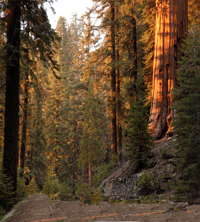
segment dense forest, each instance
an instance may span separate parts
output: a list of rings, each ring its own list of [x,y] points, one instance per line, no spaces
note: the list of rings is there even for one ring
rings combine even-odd
[[[176,136],[176,147],[177,151],[176,166],[181,175],[177,180],[177,192],[192,195],[197,195],[199,191],[200,149],[200,82],[200,3],[196,0],[93,0],[93,7],[87,10],[80,19],[75,13],[70,24],[63,16],[58,19],[56,30],[52,29],[45,8],[45,4],[53,5],[51,0],[5,0],[0,3],[0,135],[0,213],[10,209],[16,201],[20,201],[27,193],[42,192],[49,195],[53,199],[71,200],[88,196],[95,199],[99,197],[101,191],[99,187],[102,181],[118,168],[122,168],[127,161],[136,163],[138,171],[146,167],[155,141],[165,137]]]

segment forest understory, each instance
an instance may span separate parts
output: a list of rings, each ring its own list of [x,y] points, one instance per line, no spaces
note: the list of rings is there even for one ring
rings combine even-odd
[[[6,214],[18,202],[29,196],[40,193],[49,197],[51,202],[64,201],[79,201],[86,204],[99,204],[102,200],[108,203],[155,204],[180,202],[199,203],[200,189],[200,33],[200,2],[196,0],[93,0],[93,5],[79,18],[77,14],[73,14],[70,22],[61,15],[54,30],[51,26],[45,7],[45,3],[54,3],[50,0],[7,0],[0,3],[0,146],[0,217]]]
[[[127,196],[115,196],[113,195],[105,197],[98,202],[92,204],[88,203],[86,199],[82,202],[77,200],[71,201],[55,201],[49,198],[48,196],[41,193],[32,195],[16,205],[11,212],[4,217],[0,222],[39,222],[43,221],[48,222],[52,221],[59,222],[69,222],[94,221],[98,222],[111,221],[133,221],[148,222],[157,221],[161,222],[168,221],[181,222],[186,221],[195,222],[200,220],[200,199],[198,198],[191,200],[178,201],[175,197],[175,190],[173,190],[173,180],[179,176],[174,169],[176,152],[173,146],[177,143],[175,136],[156,141],[148,166],[141,171],[146,175],[153,175],[153,177],[147,177],[139,194],[136,199],[127,199]],[[133,168],[130,164],[120,175],[120,169],[119,169],[106,179],[107,184],[115,190],[115,181],[118,181],[123,175],[123,181],[125,181],[132,176]],[[121,182],[121,186],[130,190],[126,183]],[[155,181],[160,176],[154,175],[157,174],[161,175],[160,177],[160,181]],[[124,193],[130,192],[124,189]],[[133,190],[132,189],[131,193],[138,192]]]

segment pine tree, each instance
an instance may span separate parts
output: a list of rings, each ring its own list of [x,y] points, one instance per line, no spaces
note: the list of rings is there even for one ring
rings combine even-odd
[[[92,184],[92,167],[94,167],[101,163],[103,155],[101,148],[102,148],[101,137],[101,131],[97,105],[93,94],[91,81],[90,83],[89,81],[88,91],[85,103],[84,121],[83,124],[83,134],[80,143],[80,151],[79,159],[78,163],[80,167],[84,169],[88,169],[88,183],[91,188]]]
[[[106,76],[107,82],[106,84],[110,84],[110,93],[108,96],[108,100],[110,112],[110,117],[111,121],[110,128],[111,136],[110,134],[111,148],[113,155],[117,154],[117,127],[116,104],[116,35],[117,37],[116,28],[117,24],[116,21],[116,17],[118,6],[117,1],[113,1],[109,0],[103,2],[98,0],[95,0],[94,8],[87,14],[95,13],[98,17],[102,19],[100,25],[96,26],[95,25],[91,26],[91,30],[96,31],[99,33],[103,32],[106,35],[103,42],[98,49],[96,49],[94,53],[91,53],[91,65],[93,62],[93,66],[97,67],[97,73],[102,79],[102,76]],[[99,44],[99,42],[96,42],[95,46]]]
[[[21,176],[23,175],[23,171],[25,167],[26,152],[27,146],[27,134],[28,124],[30,116],[28,116],[29,112],[29,105],[28,103],[30,95],[31,87],[37,90],[36,94],[40,91],[41,95],[45,91],[43,87],[39,84],[39,76],[41,76],[37,71],[37,65],[40,60],[44,66],[50,68],[55,76],[55,72],[58,68],[57,61],[53,58],[55,46],[55,42],[58,41],[58,37],[55,32],[51,27],[45,10],[44,9],[44,2],[34,1],[28,1],[23,2],[21,6],[21,13],[22,11],[21,20],[22,29],[21,32],[21,90],[23,99],[20,100],[23,114],[22,127],[21,133],[20,166],[22,169]],[[44,70],[39,70],[42,72]]]
[[[75,14],[70,24],[69,25],[64,17],[60,17],[58,21],[56,30],[61,39],[61,40],[58,44],[58,49],[56,54],[56,58],[60,64],[60,70],[58,73],[62,79],[58,81],[53,77],[52,73],[49,73],[49,78],[48,99],[45,110],[47,126],[46,130],[47,138],[47,154],[49,167],[48,172],[55,174],[60,181],[64,181],[72,190],[75,195],[75,185],[78,179],[79,173],[77,160],[80,151],[80,147],[79,145],[82,133],[83,109],[82,101],[84,97],[82,91],[85,91],[85,83],[81,81],[83,73],[83,56],[80,47],[80,43],[82,32],[82,25]],[[52,165],[53,167],[53,173],[52,170]]]
[[[149,105],[147,101],[147,95],[146,86],[144,83],[144,78],[142,74],[139,74],[136,79],[134,83],[135,85],[135,93],[133,93],[133,97],[131,99],[131,104],[128,117],[126,120],[127,125],[126,132],[127,136],[126,149],[130,160],[135,160],[138,165],[139,168],[143,167],[147,164],[148,158],[148,156],[152,147],[153,141],[153,139],[150,132],[148,128],[149,121],[148,120],[150,115],[149,112]]]
[[[184,55],[180,63],[180,67],[178,71],[178,76],[179,88],[174,89],[174,105],[173,107],[176,111],[176,118],[174,122],[175,131],[177,135],[178,145],[176,146],[177,150],[177,168],[181,174],[180,180],[182,185],[178,187],[177,191],[181,193],[193,193],[193,195],[196,195],[199,189],[199,185],[200,181],[199,179],[200,151],[200,139],[199,135],[200,131],[200,90],[199,86],[200,82],[200,76],[199,72],[200,62],[200,31],[199,26],[193,26],[190,32],[183,51]]]
[[[31,171],[26,175],[25,176],[30,180],[34,177],[35,180],[41,191],[45,180],[46,166],[46,158],[45,154],[46,140],[44,130],[45,126],[43,112],[43,104],[44,100],[43,96],[40,91],[41,90],[36,90],[35,93],[32,93],[32,100],[33,108],[31,111],[31,116],[30,127],[31,129],[29,133],[29,141],[27,149],[27,154],[28,154],[26,162],[26,167],[27,171]]]

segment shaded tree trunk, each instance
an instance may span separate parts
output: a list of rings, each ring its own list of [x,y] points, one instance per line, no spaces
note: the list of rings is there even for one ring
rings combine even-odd
[[[151,122],[149,127],[153,130],[153,134],[156,139],[161,138],[165,133],[169,135],[171,134],[173,130],[170,124],[173,120],[175,115],[175,110],[171,109],[173,101],[172,91],[174,87],[177,87],[177,74],[176,70],[178,67],[178,62],[181,58],[181,45],[187,34],[188,12],[188,7],[187,0],[156,0],[156,6],[157,10],[156,15],[155,45],[154,60],[153,74],[152,95],[152,101],[151,112],[152,114],[150,118]]]
[[[116,110],[117,128],[117,147],[118,161],[121,167],[122,165],[123,167],[123,158],[122,139],[122,109],[121,92],[121,88],[122,76],[120,72],[119,65],[120,64],[117,64],[116,69],[116,91],[117,95],[116,102]],[[119,39],[118,32],[119,34],[119,27],[120,21],[119,19],[120,15],[119,11],[119,7],[116,7],[116,16],[117,18],[115,24],[116,22],[116,32],[117,32],[116,36],[118,36],[116,39],[116,46],[117,44],[116,51],[116,61],[118,62],[120,58],[119,49],[120,42]]]
[[[133,71],[131,73],[130,80],[131,82],[133,78],[137,78],[137,38],[136,34],[137,36],[136,29],[136,20],[134,17],[130,19],[132,19],[132,27],[131,31],[130,35],[131,33],[132,45],[130,47],[130,51],[131,51],[130,55],[129,55],[133,61],[134,66],[133,67]]]
[[[110,5],[111,11],[111,51],[111,91],[111,149],[113,153],[117,154],[117,135],[116,114],[116,71],[115,64],[116,58],[115,51],[115,23],[114,25],[115,19],[115,6],[113,1]]]
[[[4,172],[10,179],[13,183],[13,191],[17,191],[17,174],[18,158],[18,154],[19,148],[18,150],[19,127],[19,85],[20,75],[19,71],[20,49],[20,2],[22,1],[16,0],[8,0],[7,17],[7,51],[6,56],[7,54],[6,63],[6,88],[5,111],[5,117],[4,140],[3,167]]]
[[[116,106],[117,110],[116,115],[117,113],[117,146],[118,160],[121,166],[123,165],[123,158],[122,141],[122,113],[121,96],[120,88],[121,86],[121,77],[118,69],[117,72],[117,102]]]

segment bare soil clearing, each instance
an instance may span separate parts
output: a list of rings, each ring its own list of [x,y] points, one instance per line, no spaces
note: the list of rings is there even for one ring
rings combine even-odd
[[[200,205],[194,205],[188,206],[184,203],[180,204],[174,206],[170,204],[116,204],[105,202],[103,202],[97,205],[90,205],[81,203],[78,201],[61,201],[55,204],[51,203],[49,198],[45,195],[41,194],[34,194],[33,196],[29,197],[27,201],[20,203],[16,205],[16,210],[14,214],[11,218],[7,219],[6,222],[81,222],[94,221],[98,222],[111,221],[116,221],[149,222],[162,222],[166,221],[183,222],[200,222]]]

